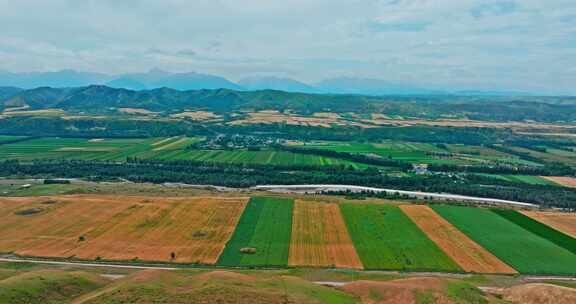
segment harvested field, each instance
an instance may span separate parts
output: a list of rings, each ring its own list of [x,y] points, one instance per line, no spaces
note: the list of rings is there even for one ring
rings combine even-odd
[[[366,127],[371,127],[368,125],[361,124],[354,122],[340,120],[338,116],[330,115],[331,116],[323,115],[316,115],[311,117],[307,116],[297,116],[297,115],[281,113],[277,111],[260,111],[256,112],[251,112],[244,118],[230,122],[229,124],[234,125],[261,124],[282,124],[329,128],[334,125],[343,126],[348,125]]]
[[[73,256],[84,259],[93,259],[128,260],[132,259],[210,264],[215,263],[232,233],[248,200],[244,198],[160,198],[93,196],[64,196],[49,198],[59,202],[55,204],[42,204],[47,198],[0,199],[0,251],[34,256],[65,257]],[[43,212],[27,216],[16,215],[16,211],[31,208],[44,208]],[[172,260],[171,253],[176,254]]]
[[[486,273],[516,273],[516,271],[465,235],[427,206],[419,205],[402,205],[400,207],[416,224],[433,241],[464,270],[469,272]]]
[[[293,213],[292,234],[290,248],[289,265],[294,266],[331,267],[361,269],[362,265],[350,238],[345,224],[337,204],[331,204],[307,201],[296,201]]]
[[[542,178],[544,178],[553,182],[560,185],[567,187],[576,188],[576,178],[570,177],[559,177],[545,176]]]
[[[549,212],[527,211],[520,211],[525,215],[562,232],[576,238],[576,213]]]
[[[212,112],[202,111],[185,111],[187,112],[183,112],[171,115],[171,117],[178,118],[189,118],[193,120],[203,120],[201,121],[215,119],[221,117]]]

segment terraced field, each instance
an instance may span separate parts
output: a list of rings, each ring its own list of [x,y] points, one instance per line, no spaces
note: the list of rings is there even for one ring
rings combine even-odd
[[[298,200],[295,204],[293,215],[292,234],[290,247],[289,264],[291,266],[330,267],[362,269],[362,265],[350,238],[339,208],[337,204],[332,204],[309,201],[302,201]]]
[[[292,215],[294,203],[292,199],[271,197],[253,197],[246,207],[231,239],[226,245],[225,249],[218,261],[218,265],[231,266],[286,266],[288,262],[289,250],[292,226]]]
[[[460,267],[451,259],[433,242],[401,211],[399,207],[392,205],[343,203],[341,208],[348,230],[365,269],[385,269],[423,271],[431,270],[452,271],[461,271]]]
[[[576,275],[576,255],[569,251],[542,237],[531,232],[509,220],[488,209],[441,205],[431,207],[457,228],[473,240],[485,248],[507,264],[522,273],[539,274],[555,274]]]

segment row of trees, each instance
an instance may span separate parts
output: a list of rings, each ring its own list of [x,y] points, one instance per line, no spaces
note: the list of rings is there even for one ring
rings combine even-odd
[[[173,182],[193,184],[208,184],[231,187],[247,187],[268,184],[342,184],[432,192],[441,192],[528,202],[546,206],[570,208],[576,207],[576,190],[553,186],[523,184],[473,175],[441,175],[406,177],[391,176],[374,169],[359,170],[348,168],[335,169],[328,167],[323,168],[274,166],[251,166],[228,164],[215,164],[186,161],[153,161],[132,159],[125,162],[77,161],[40,161],[30,162],[8,161],[0,162],[0,172],[2,176],[18,177],[63,178],[85,178],[98,181],[103,180],[126,179],[136,182],[145,182],[158,183]]]

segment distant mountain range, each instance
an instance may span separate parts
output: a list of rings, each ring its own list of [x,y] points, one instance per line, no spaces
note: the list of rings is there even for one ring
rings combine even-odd
[[[202,110],[223,113],[266,110],[289,111],[306,115],[321,112],[346,113],[383,113],[391,117],[432,118],[465,118],[492,121],[538,121],[543,122],[576,121],[576,97],[549,97],[461,96],[439,95],[413,96],[378,96],[334,94],[314,94],[289,92],[274,90],[262,90],[252,91],[225,89],[178,90],[167,88],[160,88],[149,90],[134,90],[97,85],[85,86],[87,87],[60,88],[42,87],[26,90],[9,87],[0,87],[0,111],[8,109],[12,110],[25,108],[29,110],[60,109],[70,112],[99,114],[108,113],[117,113],[122,108],[142,109],[167,114],[193,110]]]
[[[291,92],[330,94],[349,94],[378,96],[391,95],[452,95],[505,96],[534,95],[523,92],[509,92],[474,90],[462,91],[443,90],[424,88],[407,84],[393,83],[378,79],[344,77],[328,79],[314,84],[310,84],[289,78],[273,77],[249,77],[236,82],[231,81],[223,77],[192,72],[186,73],[172,73],[157,69],[153,69],[147,72],[118,75],[110,75],[70,70],[51,72],[16,73],[0,71],[0,86],[28,89],[43,87],[63,88],[96,85],[105,85],[110,87],[137,90],[148,90],[160,88],[169,88],[179,90],[226,89],[243,91],[266,90],[277,90]]]

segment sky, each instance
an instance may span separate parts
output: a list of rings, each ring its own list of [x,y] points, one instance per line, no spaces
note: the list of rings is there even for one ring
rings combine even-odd
[[[434,88],[527,91],[576,94],[576,1],[571,0],[154,0],[0,0],[0,70],[16,72],[72,69],[112,74],[138,72],[158,68],[174,72],[193,71],[220,75],[235,80],[250,76],[275,76],[292,78],[307,82],[336,77],[371,78]]]

